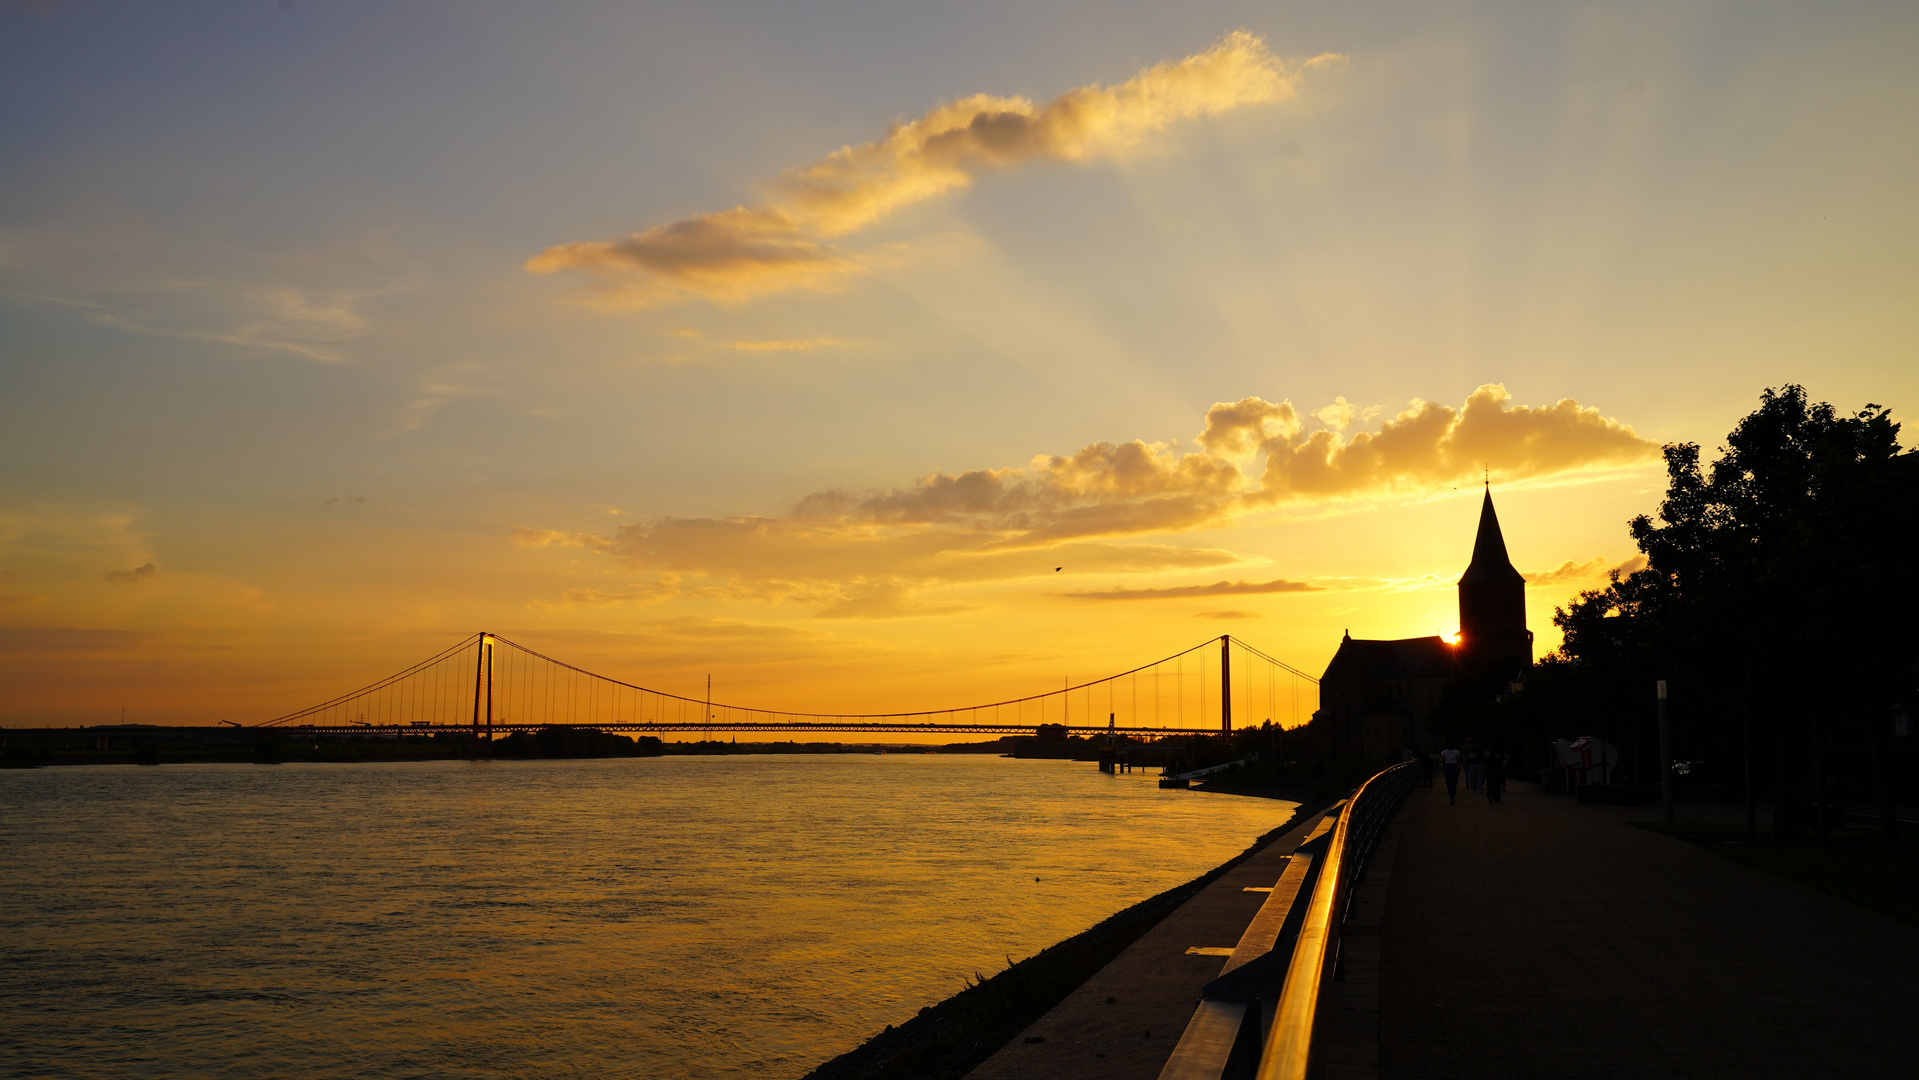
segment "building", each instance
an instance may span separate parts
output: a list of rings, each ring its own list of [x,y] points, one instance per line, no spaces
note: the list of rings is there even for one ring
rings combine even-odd
[[[1402,750],[1426,744],[1425,719],[1459,669],[1454,644],[1440,636],[1387,640],[1353,639],[1348,631],[1322,677],[1320,687],[1321,707],[1314,719],[1329,718],[1334,757],[1381,761],[1396,760]]]
[[[1321,707],[1313,719],[1325,723],[1334,756],[1384,762],[1396,759],[1404,749],[1427,745],[1426,719],[1447,685],[1464,670],[1498,669],[1503,677],[1519,680],[1531,662],[1532,636],[1525,623],[1525,579],[1510,563],[1488,485],[1470,562],[1458,583],[1459,637],[1457,645],[1441,636],[1386,640],[1354,639],[1348,631],[1320,680]]]
[[[1521,681],[1531,662],[1533,636],[1526,626],[1525,579],[1511,564],[1488,487],[1485,494],[1471,561],[1458,583],[1460,650],[1462,664],[1473,669],[1495,669],[1511,681]]]

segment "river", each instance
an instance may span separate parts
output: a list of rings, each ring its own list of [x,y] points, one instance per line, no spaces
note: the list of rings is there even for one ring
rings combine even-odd
[[[0,771],[0,1072],[21,1077],[604,1077],[639,1078],[794,1077],[963,986],[1227,859],[1290,815],[1292,803],[1157,788],[1150,775],[1104,776],[1085,763],[895,754],[336,765],[84,767]]]

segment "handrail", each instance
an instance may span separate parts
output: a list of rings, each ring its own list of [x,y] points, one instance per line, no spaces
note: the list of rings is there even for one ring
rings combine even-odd
[[[1356,791],[1335,826],[1296,941],[1256,1074],[1258,1080],[1306,1080],[1311,1059],[1320,997],[1328,978],[1351,880],[1362,867],[1374,837],[1410,786],[1412,762],[1403,762],[1377,773]]]

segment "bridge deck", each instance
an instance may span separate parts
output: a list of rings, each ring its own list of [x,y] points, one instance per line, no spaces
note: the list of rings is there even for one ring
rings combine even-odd
[[[1919,928],[1625,823],[1657,814],[1656,808],[1582,806],[1521,784],[1498,806],[1462,791],[1457,806],[1448,806],[1442,787],[1414,790],[1385,903],[1380,975],[1380,1074],[1387,1078],[1626,1077],[1911,1077],[1919,1074]],[[1681,820],[1706,808],[1680,805]]]
[[[716,721],[700,723],[620,722],[554,724],[545,722],[500,722],[481,725],[482,736],[501,737],[514,732],[536,732],[548,727],[567,727],[623,734],[704,734],[761,732],[791,736],[804,733],[905,734],[963,736],[986,734],[1035,735],[1043,728],[1058,728],[1066,734],[1090,737],[1107,734],[1156,738],[1160,737],[1221,734],[1221,727],[1167,727],[1136,725],[1089,725],[990,723],[948,723],[913,721],[852,721],[737,722]],[[332,736],[391,736],[470,735],[475,730],[471,724],[306,724],[260,725],[239,730]],[[62,732],[70,729],[34,729]]]

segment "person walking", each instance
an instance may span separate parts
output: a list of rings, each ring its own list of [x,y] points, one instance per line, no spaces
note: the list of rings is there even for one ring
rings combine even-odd
[[[1460,772],[1461,752],[1455,748],[1448,748],[1441,751],[1442,770],[1450,804],[1456,804],[1457,789]]]
[[[1468,790],[1474,793],[1482,793],[1485,780],[1484,762],[1486,755],[1476,748],[1471,748],[1469,743],[1469,748],[1466,757],[1466,775]]]
[[[1493,750],[1486,753],[1484,766],[1485,772],[1484,784],[1486,797],[1490,803],[1501,803],[1505,785],[1508,756],[1504,750]]]

